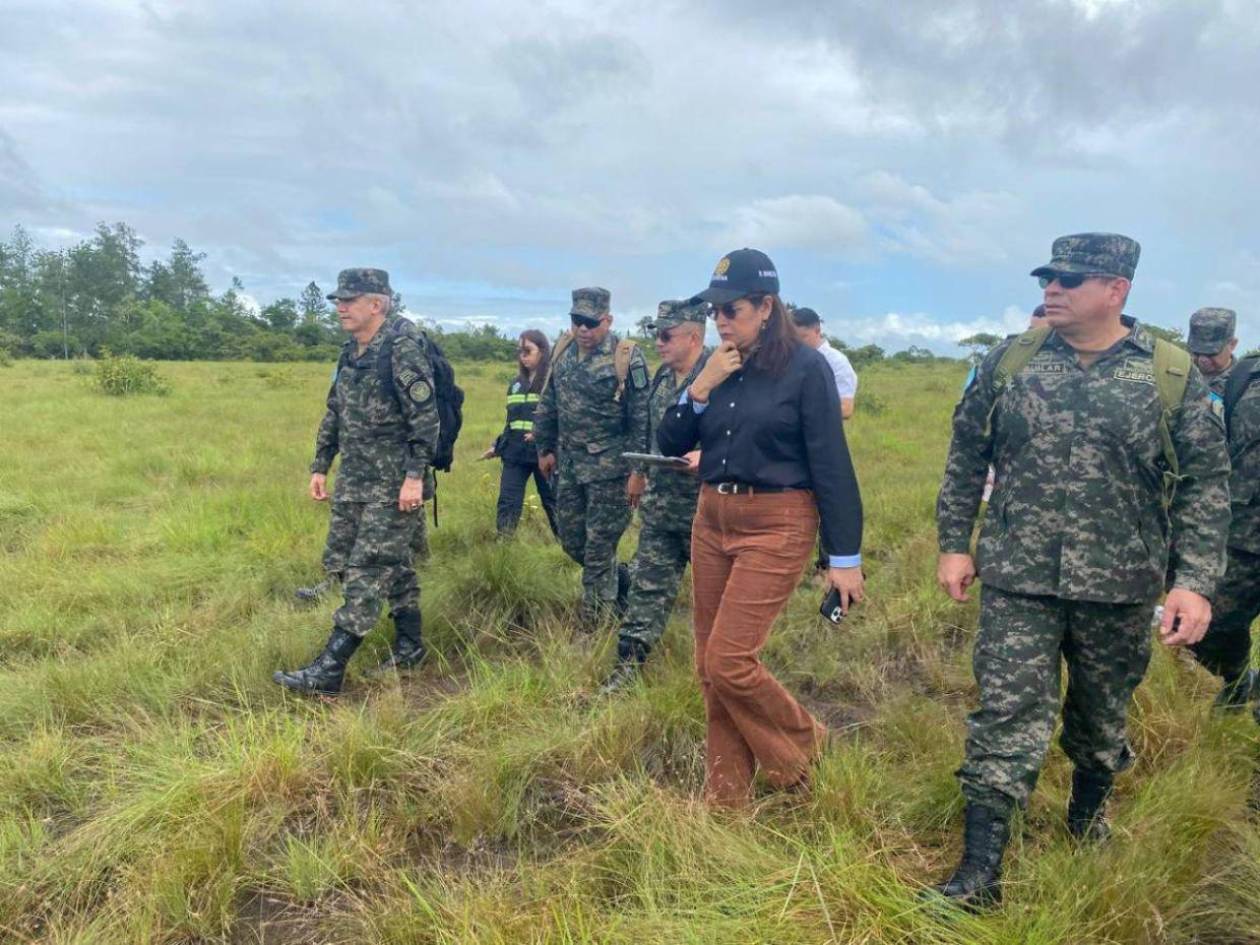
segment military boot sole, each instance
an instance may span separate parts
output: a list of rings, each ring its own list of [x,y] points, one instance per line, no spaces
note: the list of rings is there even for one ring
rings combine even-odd
[[[938,904],[947,904],[970,913],[980,913],[998,908],[1002,901],[1002,893],[1000,884],[984,886],[969,892],[951,891],[949,882],[933,886],[923,891],[920,896],[921,900]]]

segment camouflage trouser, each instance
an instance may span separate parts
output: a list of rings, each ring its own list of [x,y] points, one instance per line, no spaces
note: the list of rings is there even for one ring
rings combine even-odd
[[[420,510],[411,545],[413,558],[420,563],[428,562],[430,555],[430,550],[427,521],[431,506],[427,502]]]
[[[582,613],[590,619],[615,608],[617,586],[616,569],[617,544],[629,523],[630,509],[626,493],[626,480],[621,477],[589,483],[579,483],[573,473],[562,466],[558,478],[556,501],[556,515],[559,540],[566,554],[582,567]]]
[[[627,609],[619,631],[620,638],[637,641],[648,652],[657,644],[663,634],[675,602],[682,578],[690,559],[691,519],[660,521],[656,515],[644,514],[638,545],[631,569],[631,584]]]
[[[1132,695],[1144,675],[1150,658],[1152,601],[1135,604],[1103,604],[1009,593],[987,586],[982,589],[980,627],[973,655],[973,668],[979,688],[979,708],[969,716],[965,760],[958,773],[964,795],[971,801],[994,807],[1025,804],[1036,783],[1059,714],[1061,659],[1067,663],[1068,683],[1060,745],[1076,766],[1097,771],[1122,772],[1134,758],[1126,734],[1127,714]]]
[[[1200,664],[1216,675],[1230,682],[1236,681],[1249,668],[1251,651],[1250,625],[1260,614],[1260,555],[1232,548],[1228,552],[1227,569],[1212,600],[1212,620],[1205,637],[1191,648]]]
[[[334,500],[324,558],[325,569],[342,577],[345,602],[334,613],[333,622],[336,627],[356,636],[365,636],[375,626],[383,603],[388,601],[390,614],[419,609],[419,586],[411,561],[411,544],[419,512],[406,513],[399,510],[396,503],[359,503]]]

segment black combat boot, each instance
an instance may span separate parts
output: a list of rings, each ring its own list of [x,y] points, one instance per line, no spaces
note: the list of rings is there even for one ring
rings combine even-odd
[[[360,638],[339,629],[334,629],[323,650],[312,663],[301,669],[290,672],[276,671],[273,675],[274,682],[299,692],[323,695],[335,695],[340,693],[347,663],[362,642]]]
[[[600,696],[610,696],[631,687],[640,675],[649,650],[641,641],[622,637],[618,639],[617,660],[612,671],[598,691]]]
[[[301,603],[312,604],[318,601],[328,593],[336,588],[340,581],[339,575],[331,574],[319,582],[313,585],[295,588],[294,597]]]
[[[936,892],[971,911],[999,904],[1002,896],[1000,883],[1004,851],[1009,841],[1012,808],[1001,810],[969,801],[965,809],[964,851],[959,865],[948,880],[934,888]]]
[[[406,610],[393,615],[396,633],[389,655],[372,671],[376,673],[409,669],[419,664],[424,658],[427,652],[421,637],[422,619],[420,610]]]
[[[1249,701],[1260,695],[1260,689],[1257,685],[1257,670],[1249,669],[1233,679],[1227,679],[1214,701],[1213,706],[1213,711],[1232,713],[1245,709]]]
[[[616,613],[619,618],[624,615],[628,606],[628,602],[631,584],[631,579],[628,565],[619,562],[616,567],[617,582],[616,603]]]
[[[1102,842],[1110,836],[1110,830],[1106,817],[1106,803],[1113,789],[1114,775],[1107,771],[1077,767],[1073,772],[1072,791],[1067,810],[1067,826],[1071,835],[1081,842]]]

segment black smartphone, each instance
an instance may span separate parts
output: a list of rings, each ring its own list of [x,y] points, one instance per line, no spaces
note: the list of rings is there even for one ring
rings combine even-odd
[[[833,586],[822,600],[819,614],[834,624],[838,624],[843,620],[845,615],[841,606],[840,591]]]

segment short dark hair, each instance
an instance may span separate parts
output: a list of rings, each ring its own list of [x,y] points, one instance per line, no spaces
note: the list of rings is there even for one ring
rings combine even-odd
[[[804,328],[817,326],[821,326],[821,319],[817,312],[811,308],[805,307],[799,307],[791,310],[791,315],[793,323],[798,327]]]

